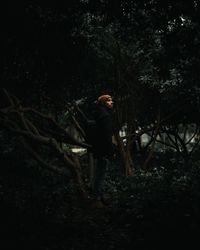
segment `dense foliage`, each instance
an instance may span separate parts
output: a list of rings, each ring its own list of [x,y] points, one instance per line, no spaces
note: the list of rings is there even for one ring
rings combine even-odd
[[[200,0],[159,1],[155,0],[76,0],[51,2],[31,1],[10,4],[8,0],[1,8],[1,66],[0,119],[0,177],[0,200],[2,204],[1,218],[3,222],[1,228],[5,236],[10,235],[14,242],[4,241],[5,245],[13,247],[18,244],[20,248],[49,249],[85,249],[93,246],[93,249],[131,249],[135,246],[157,246],[162,241],[171,245],[174,240],[179,244],[194,244],[199,228],[199,156],[200,78],[199,74],[200,62],[199,58],[200,44]],[[84,131],[76,130],[78,118],[77,106],[90,117],[92,104],[98,95],[109,92],[113,97],[115,104],[114,120],[117,158],[113,162],[105,182],[105,189],[108,194],[108,208],[103,211],[91,210],[75,192],[76,178],[72,178],[74,169],[83,190],[90,191],[90,168],[87,153],[82,155],[72,154],[71,149],[80,145],[88,149],[88,145],[84,145]],[[64,174],[54,172],[49,165],[68,170]],[[34,159],[24,150],[28,145],[33,151]],[[26,147],[22,147],[24,140]],[[60,160],[64,156],[65,161]]]

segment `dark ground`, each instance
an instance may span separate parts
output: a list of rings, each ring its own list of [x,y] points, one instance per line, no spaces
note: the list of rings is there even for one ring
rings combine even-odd
[[[123,250],[128,249],[159,249],[185,246],[192,248],[198,242],[199,232],[199,214],[195,210],[192,203],[188,203],[188,199],[180,203],[174,200],[165,198],[163,202],[157,201],[136,201],[132,196],[132,203],[128,203],[126,195],[123,197],[119,197],[118,203],[114,198],[110,200],[110,204],[105,209],[94,209],[77,199],[65,189],[63,184],[66,180],[58,182],[53,182],[51,178],[34,176],[23,170],[23,174],[8,165],[7,169],[1,170],[0,183],[0,200],[1,204],[0,217],[1,224],[0,229],[1,240],[0,249],[4,250],[9,249],[35,249],[39,250],[68,249],[74,250],[85,249],[99,250],[112,249],[119,249]]]

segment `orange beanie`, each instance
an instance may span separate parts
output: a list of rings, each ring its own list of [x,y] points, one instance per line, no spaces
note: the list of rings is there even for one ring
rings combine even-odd
[[[105,102],[112,98],[110,95],[102,95],[98,97],[98,101],[101,102]]]

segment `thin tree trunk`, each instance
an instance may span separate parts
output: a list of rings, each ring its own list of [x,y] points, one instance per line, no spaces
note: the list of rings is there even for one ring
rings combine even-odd
[[[129,147],[126,149],[125,149],[123,141],[119,135],[120,134],[116,133],[115,136],[117,142],[120,155],[120,157],[122,161],[124,166],[124,170],[125,176],[128,176],[133,175],[133,162],[131,156]]]

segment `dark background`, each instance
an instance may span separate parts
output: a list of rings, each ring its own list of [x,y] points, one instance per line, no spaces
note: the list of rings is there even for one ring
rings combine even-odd
[[[46,114],[52,114],[62,126],[71,124],[65,117],[66,105],[78,100],[85,100],[83,107],[88,112],[88,106],[101,94],[110,92],[123,115],[115,126],[119,129],[126,123],[136,126],[135,131],[140,127],[147,128],[156,124],[158,109],[163,119],[175,111],[175,115],[165,122],[160,130],[164,129],[178,137],[178,130],[180,123],[185,129],[193,124],[196,129],[197,143],[193,152],[183,150],[185,142],[174,151],[155,152],[148,169],[142,168],[149,150],[133,149],[132,154],[136,171],[132,177],[126,177],[123,172],[121,160],[117,158],[112,164],[106,182],[106,187],[112,195],[107,209],[94,210],[86,206],[76,195],[70,174],[63,176],[41,168],[24,150],[17,136],[4,126],[4,117],[1,112],[0,151],[1,158],[0,169],[1,237],[0,248],[5,249],[76,249],[133,249],[137,247],[166,247],[186,245],[191,248],[198,240],[199,222],[199,106],[199,85],[200,7],[199,1],[167,1],[163,3],[155,0],[75,1],[58,1],[53,3],[40,1],[14,2],[8,1],[1,6],[0,16],[1,38],[0,52],[1,110],[10,105],[3,89],[19,98],[24,107],[32,107]],[[46,149],[41,149],[40,154],[48,161],[56,162],[58,160]],[[87,159],[79,157],[84,171],[88,171]]]

